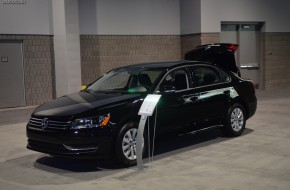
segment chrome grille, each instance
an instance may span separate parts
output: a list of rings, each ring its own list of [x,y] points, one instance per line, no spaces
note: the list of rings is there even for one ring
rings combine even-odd
[[[68,120],[67,122],[63,121],[57,121],[51,120],[47,118],[40,119],[38,118],[31,117],[29,122],[29,126],[33,128],[42,129],[50,129],[65,130],[70,124],[70,123]]]

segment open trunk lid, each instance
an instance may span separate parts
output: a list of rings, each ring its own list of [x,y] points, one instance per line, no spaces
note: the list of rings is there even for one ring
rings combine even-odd
[[[203,61],[210,62],[224,68],[229,70],[235,73],[239,76],[240,76],[240,71],[236,63],[235,57],[234,53],[235,53],[239,46],[237,44],[221,43],[217,43],[213,44],[208,44],[199,46],[192,50],[188,51],[185,55],[184,59],[186,60],[195,61]]]

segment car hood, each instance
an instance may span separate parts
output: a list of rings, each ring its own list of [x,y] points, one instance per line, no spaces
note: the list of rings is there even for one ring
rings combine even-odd
[[[133,99],[136,99],[142,96],[139,94],[113,94],[99,93],[80,92],[68,95],[53,100],[42,105],[35,109],[32,115],[38,117],[57,117],[72,116],[86,112],[91,110],[96,109],[115,104],[125,103]]]

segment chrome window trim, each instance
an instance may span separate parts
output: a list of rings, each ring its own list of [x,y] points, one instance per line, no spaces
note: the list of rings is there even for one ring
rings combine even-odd
[[[153,93],[160,94],[160,91],[158,90],[160,85],[164,79],[169,73],[170,72],[174,70],[182,68],[186,68],[200,66],[211,67],[215,69],[221,74],[221,72],[229,76],[230,80],[230,81],[227,82],[227,81],[219,83],[209,84],[211,85],[197,86],[192,87],[194,88],[189,88],[180,90],[176,90],[177,93],[186,91],[191,90],[207,87],[230,83],[232,81],[232,77],[230,76],[226,73],[220,69],[211,65],[201,64],[197,64],[195,65],[185,65],[174,68],[169,70],[167,68],[167,71],[159,82],[154,91],[153,92]],[[192,77],[187,76],[188,79]],[[192,80],[194,79],[190,79]],[[195,81],[191,81],[193,82]]]

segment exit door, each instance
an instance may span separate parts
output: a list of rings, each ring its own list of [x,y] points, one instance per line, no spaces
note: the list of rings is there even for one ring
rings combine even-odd
[[[220,37],[222,43],[232,43],[239,44],[239,48],[236,54],[236,59],[237,63],[240,68],[242,77],[250,79],[254,82],[257,88],[259,87],[260,80],[261,53],[260,55],[261,49],[261,38],[260,40],[261,32],[261,28],[263,25],[263,23],[230,23],[222,22],[221,27],[221,39]]]
[[[23,67],[22,46],[21,42],[0,42],[0,108],[17,107],[21,106],[25,106],[25,99],[24,76]]]

